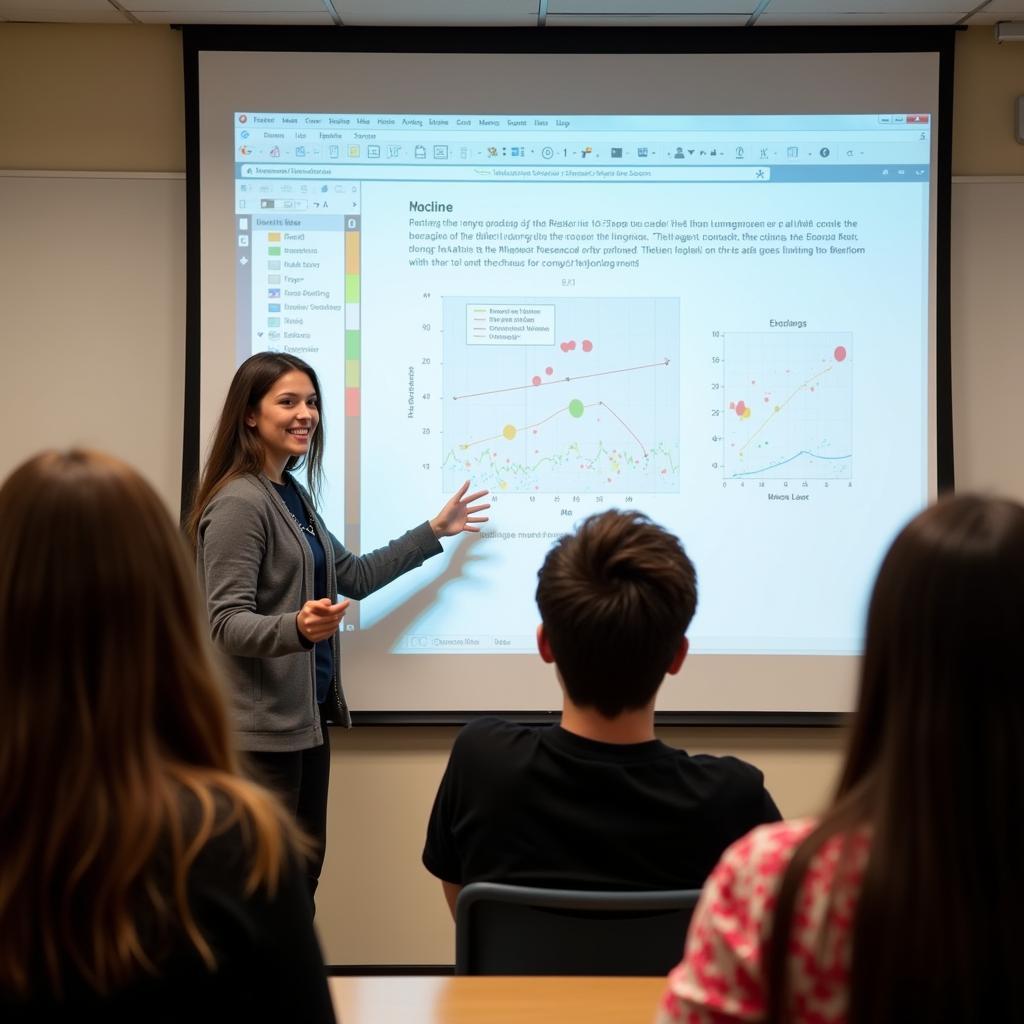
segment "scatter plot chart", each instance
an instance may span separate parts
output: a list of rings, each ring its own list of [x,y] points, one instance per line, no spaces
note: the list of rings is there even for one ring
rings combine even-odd
[[[724,339],[723,467],[725,477],[781,480],[852,479],[853,446],[852,427],[852,335],[845,333],[728,333]]]
[[[444,489],[452,490],[467,478],[497,493],[673,493],[679,491],[679,303],[670,298],[525,298],[451,297],[444,299]]]

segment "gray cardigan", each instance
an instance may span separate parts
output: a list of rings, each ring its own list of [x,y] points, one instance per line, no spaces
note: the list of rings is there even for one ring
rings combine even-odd
[[[314,594],[312,551],[267,478],[248,475],[233,479],[212,498],[200,520],[197,537],[197,564],[214,643],[225,654],[233,692],[233,719],[240,749],[252,751],[295,751],[319,746],[323,741],[315,691],[315,659],[312,646],[297,632],[296,615],[306,601],[324,596]],[[426,521],[380,549],[361,556],[352,555],[324,526],[304,488],[298,488],[327,555],[328,592],[360,600],[443,549]],[[327,700],[346,726],[352,724],[341,686],[339,637],[333,636],[335,674]]]

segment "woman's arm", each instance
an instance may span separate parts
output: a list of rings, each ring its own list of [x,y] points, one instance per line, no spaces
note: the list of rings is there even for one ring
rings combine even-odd
[[[454,536],[462,532],[479,532],[479,523],[486,522],[489,518],[478,514],[490,508],[489,504],[473,504],[489,492],[483,491],[467,494],[469,484],[467,480],[452,496],[433,519],[411,530],[383,547],[361,556],[352,555],[332,534],[339,594],[355,599],[362,599],[411,569],[419,566],[428,558],[441,552],[440,537]]]
[[[357,556],[348,551],[337,538],[331,535],[334,553],[338,592],[347,597],[359,600],[373,593],[406,572],[421,565],[426,559],[441,552],[442,548],[429,523],[423,523],[382,547],[361,556]]]

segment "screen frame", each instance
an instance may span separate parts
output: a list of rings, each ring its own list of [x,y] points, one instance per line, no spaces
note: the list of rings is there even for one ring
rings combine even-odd
[[[185,522],[200,469],[201,292],[199,99],[199,56],[202,51],[311,52],[602,54],[676,54],[869,53],[914,52],[936,53],[939,58],[937,128],[935,272],[935,377],[936,481],[939,494],[954,490],[950,307],[952,139],[955,27],[731,28],[555,28],[533,29],[503,28],[310,28],[234,26],[183,26],[183,48],[186,166],[186,261],[185,378],[182,445],[181,516]],[[731,711],[657,711],[655,724],[667,726],[765,726],[836,727],[847,723],[852,713],[812,711],[805,712]],[[508,712],[469,709],[462,711],[352,711],[354,725],[461,725],[483,715],[497,714],[524,723],[557,723],[558,711]]]

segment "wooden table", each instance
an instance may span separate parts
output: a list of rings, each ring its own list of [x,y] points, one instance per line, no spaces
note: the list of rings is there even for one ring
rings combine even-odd
[[[338,1024],[531,1024],[650,1024],[666,982],[663,977],[609,977],[353,976],[328,979]]]

